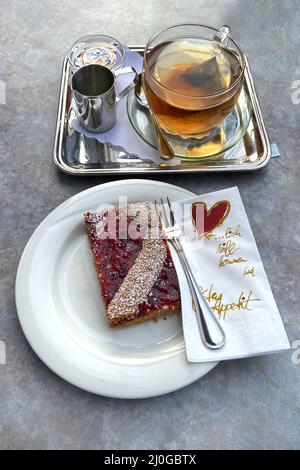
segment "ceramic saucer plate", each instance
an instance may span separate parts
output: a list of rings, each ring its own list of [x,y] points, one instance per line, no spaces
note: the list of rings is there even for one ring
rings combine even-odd
[[[102,395],[121,398],[144,398],[172,392],[193,382],[209,372],[218,363],[190,364],[186,360],[180,315],[172,315],[157,322],[150,322],[121,329],[112,329],[108,326],[83,219],[83,213],[88,210],[99,210],[111,204],[117,204],[119,196],[127,196],[129,202],[156,199],[157,195],[168,196],[172,201],[191,196],[190,192],[170,184],[146,180],[123,180],[95,186],[68,199],[49,214],[34,232],[26,246],[20,261],[16,281],[16,301],[19,319],[25,335],[35,352],[48,367],[65,380],[85,390]]]

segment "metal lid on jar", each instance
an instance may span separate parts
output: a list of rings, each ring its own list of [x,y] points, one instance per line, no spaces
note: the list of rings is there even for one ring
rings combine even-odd
[[[110,69],[115,70],[123,66],[125,58],[125,50],[123,45],[119,41],[112,37],[104,35],[90,35],[81,38],[76,41],[70,49],[69,60],[72,70],[74,71],[85,65],[92,64],[97,64],[105,66]]]

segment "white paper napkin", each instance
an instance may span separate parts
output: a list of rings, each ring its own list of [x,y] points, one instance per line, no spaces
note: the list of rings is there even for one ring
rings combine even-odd
[[[183,327],[187,358],[191,362],[202,362],[235,359],[264,354],[289,349],[290,345],[259,254],[238,189],[235,187],[176,202],[173,206],[176,217],[188,237],[195,231],[191,216],[191,208],[194,203],[205,203],[207,211],[220,201],[228,202],[215,206],[205,224],[222,215],[222,208],[226,208],[223,215],[223,222],[206,235],[201,234],[196,240],[183,239],[183,246],[198,284],[202,289],[213,314],[219,318],[225,332],[227,340],[225,346],[219,350],[209,350],[202,343],[194,310],[192,308],[190,293],[178,257],[172,252],[174,261],[179,277],[181,293]],[[205,228],[202,216],[200,226],[199,231],[202,232]],[[204,205],[199,204],[199,213],[203,215]]]

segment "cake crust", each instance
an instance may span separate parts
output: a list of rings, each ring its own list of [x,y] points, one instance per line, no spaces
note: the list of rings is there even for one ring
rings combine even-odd
[[[120,209],[112,209],[99,212],[88,212],[84,214],[87,231],[103,298],[106,306],[108,323],[112,327],[122,327],[140,323],[147,320],[153,320],[161,316],[180,311],[180,294],[177,276],[168,246],[161,233],[161,226],[153,203],[148,202],[125,205],[126,214],[122,214]],[[124,220],[128,229],[131,223],[135,223],[138,229],[138,237],[129,236],[129,230],[126,239],[120,238],[120,233],[124,228]],[[114,217],[115,221],[115,232],[112,239],[108,235],[109,227]],[[145,233],[139,227],[142,221],[151,234],[144,238]],[[155,237],[150,236],[154,233]]]

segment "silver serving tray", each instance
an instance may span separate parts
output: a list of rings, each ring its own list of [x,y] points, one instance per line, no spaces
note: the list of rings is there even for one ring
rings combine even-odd
[[[68,121],[71,99],[71,92],[69,84],[70,74],[69,62],[66,57],[63,64],[59,101],[54,147],[54,161],[58,168],[66,173],[74,175],[124,174],[153,173],[189,173],[231,171],[249,171],[257,170],[265,166],[272,156],[279,156],[276,144],[270,144],[247,59],[246,63],[244,87],[252,103],[253,112],[245,135],[230,152],[237,152],[233,159],[220,156],[202,161],[183,161],[177,166],[166,166],[165,162],[157,163],[142,159],[135,155],[130,154],[123,148],[107,143],[101,143],[95,139],[87,138],[70,127]],[[129,49],[143,54],[145,48],[141,46],[130,46]]]

